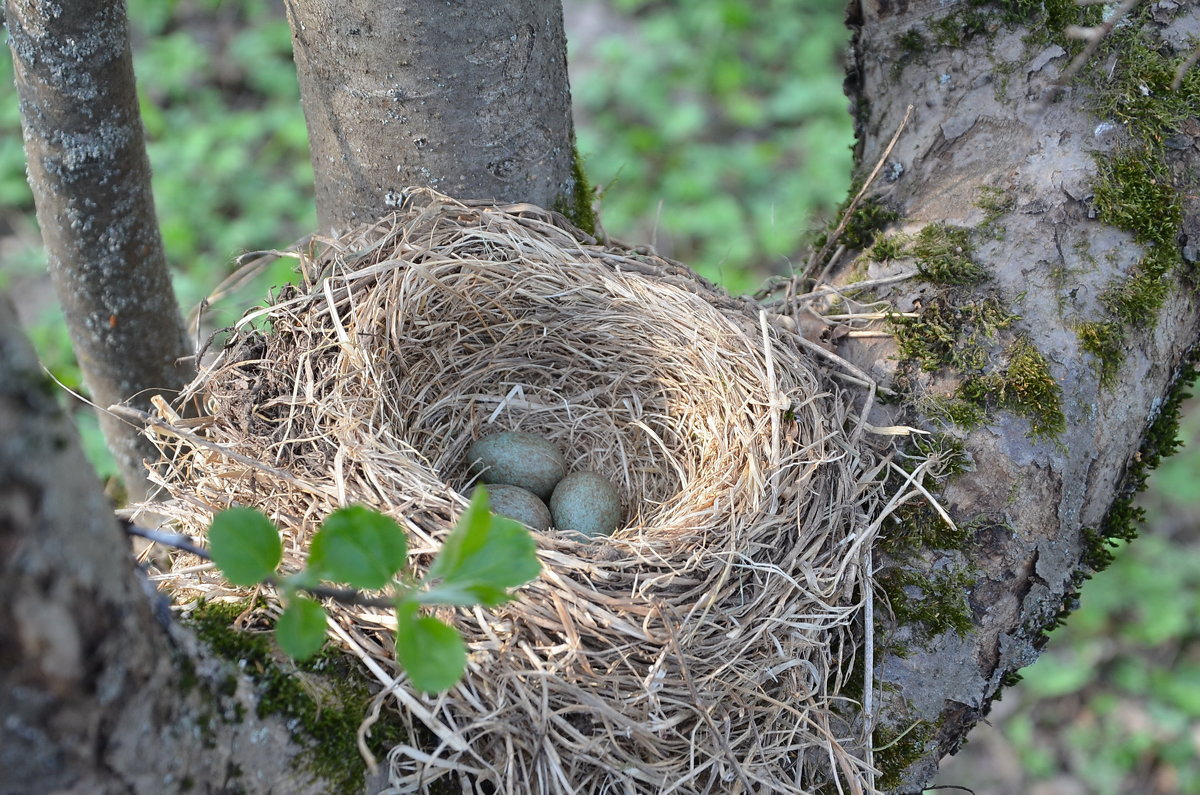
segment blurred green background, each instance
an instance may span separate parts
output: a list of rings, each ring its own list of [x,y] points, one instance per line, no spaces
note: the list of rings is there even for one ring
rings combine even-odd
[[[736,292],[752,290],[768,275],[790,271],[811,234],[829,220],[848,187],[852,130],[841,86],[844,0],[567,0],[566,9],[579,147],[591,180],[599,187],[603,225],[622,242],[651,243]],[[1159,470],[1145,499],[1152,529],[1085,587],[1081,609],[1051,639],[1048,652],[1003,699],[959,756],[947,762],[938,783],[971,787],[979,795],[1200,792],[1200,457],[1194,444]],[[233,270],[232,258],[244,251],[285,246],[315,228],[311,169],[281,0],[128,0],[159,217],[180,300],[187,312]],[[57,306],[49,290],[27,185],[10,61],[0,57],[0,286],[14,291],[43,360],[70,387],[82,389]],[[291,274],[287,261],[211,310],[211,325],[226,325]],[[90,455],[103,474],[113,471],[90,413],[79,412]],[[1200,416],[1192,415],[1181,432],[1188,441],[1200,435]]]

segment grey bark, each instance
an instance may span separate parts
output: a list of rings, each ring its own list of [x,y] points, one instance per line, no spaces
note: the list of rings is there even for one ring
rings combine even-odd
[[[994,36],[981,34],[960,47],[935,47],[927,22],[949,13],[941,0],[913,0],[904,4],[867,0],[855,5],[854,73],[849,83],[857,114],[862,172],[874,166],[911,103],[916,110],[877,186],[877,195],[914,230],[937,220],[972,228],[984,219],[976,203],[983,187],[1001,188],[1017,201],[1014,210],[999,219],[1004,238],[982,246],[977,256],[992,278],[974,297],[992,294],[1020,317],[1017,326],[1047,358],[1061,389],[1067,430],[1056,440],[1031,438],[1029,422],[1003,410],[964,438],[975,469],[949,482],[942,499],[959,523],[983,517],[983,528],[966,550],[927,555],[932,569],[971,567],[976,580],[968,599],[975,627],[962,639],[951,631],[929,639],[900,629],[911,653],[876,658],[878,718],[898,732],[921,720],[936,729],[906,773],[898,792],[916,793],[931,780],[940,758],[955,751],[969,728],[984,716],[1005,675],[1033,662],[1046,639],[1042,631],[1071,600],[1084,546],[1082,529],[1100,525],[1162,401],[1200,337],[1196,290],[1176,274],[1164,307],[1144,330],[1132,329],[1125,346],[1125,360],[1112,386],[1101,385],[1094,357],[1082,350],[1075,328],[1079,322],[1105,317],[1099,296],[1114,277],[1130,273],[1145,251],[1128,233],[1100,224],[1089,212],[1097,159],[1121,145],[1123,130],[1092,115],[1088,90],[1077,83],[1053,101],[1046,101],[1054,81],[1070,59],[1058,45],[1028,45],[1029,27],[1000,27]],[[1151,27],[1165,45],[1182,52],[1199,24],[1186,4],[1160,3]],[[889,384],[899,358],[893,341],[844,341],[842,353]],[[1176,187],[1196,184],[1200,151],[1195,138],[1184,135],[1167,151]],[[932,295],[929,284],[910,282],[882,296],[901,312],[920,308]],[[924,376],[917,388],[924,394],[950,394],[959,374],[945,371]],[[901,35],[912,28],[924,33],[929,48],[916,57],[902,48]],[[1184,229],[1200,230],[1200,203],[1184,189]],[[876,423],[908,422],[936,429],[939,424],[907,413],[877,418]],[[1064,267],[1070,275],[1064,286],[1051,273]]]
[[[358,0],[288,0],[287,7],[316,180],[316,198],[321,229],[328,231],[374,220],[395,208],[406,185],[428,185],[457,198],[531,202],[575,212],[574,140],[561,5],[559,0],[461,0],[449,3]]]
[[[169,279],[150,188],[150,170],[139,113],[123,2],[116,0],[6,0],[5,9],[22,116],[29,179],[48,256],[53,284],[66,316],[75,353],[94,401],[101,407],[127,401],[145,409],[152,393],[177,391],[191,376],[190,348]],[[138,430],[101,412],[101,426],[132,497],[141,498],[147,489],[143,459],[157,456]]]
[[[328,792],[328,782],[313,779],[296,760],[299,752],[281,720],[257,718],[252,684],[226,664],[209,658],[189,634],[170,622],[169,611],[132,566],[129,547],[81,449],[74,428],[55,403],[56,387],[47,381],[31,348],[22,336],[10,300],[0,292],[0,717],[0,795],[57,792],[168,794],[187,792]]]

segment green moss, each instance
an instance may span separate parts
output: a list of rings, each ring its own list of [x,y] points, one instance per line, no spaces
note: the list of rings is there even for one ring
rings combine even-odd
[[[884,205],[876,199],[868,197],[863,200],[850,215],[837,242],[853,250],[862,250],[871,247],[879,231],[899,218],[898,214]],[[816,238],[814,247],[819,250],[824,247],[828,240],[828,235],[832,233],[840,223],[845,210],[849,206],[850,198],[839,209],[835,216],[838,220],[823,234]],[[859,188],[853,184],[849,192],[852,196]]]
[[[1152,328],[1177,276],[1195,279],[1198,275],[1185,265],[1178,246],[1183,220],[1182,190],[1174,184],[1165,157],[1164,141],[1178,131],[1184,120],[1200,116],[1200,70],[1188,70],[1178,90],[1170,88],[1186,54],[1171,56],[1149,45],[1144,25],[1149,10],[1143,8],[1136,11],[1103,42],[1101,55],[1107,66],[1086,70],[1085,77],[1094,93],[1093,109],[1098,117],[1121,124],[1130,133],[1130,141],[1120,150],[1096,156],[1097,173],[1093,183],[1095,213],[1100,222],[1128,231],[1144,249],[1144,256],[1129,273],[1110,282],[1099,295],[1107,317],[1077,326],[1082,348],[1095,357],[1103,385],[1111,385],[1124,358],[1124,344],[1131,329]]]
[[[201,603],[192,614],[190,622],[198,637],[218,655],[233,662],[256,683],[259,716],[280,715],[293,727],[293,740],[307,748],[303,764],[312,774],[328,781],[332,793],[357,793],[362,791],[366,766],[357,749],[357,730],[372,697],[367,681],[344,654],[328,651],[319,654],[297,667],[281,655],[276,654],[267,635],[261,632],[240,632],[232,628],[233,621],[247,609],[245,603]],[[385,754],[405,737],[398,721],[383,720],[373,725],[368,745],[377,756]]]
[[[972,4],[976,6],[992,5],[999,6],[1002,10],[1002,19],[1007,22],[1022,22],[1038,16],[1039,23],[1057,30],[1064,30],[1069,25],[1094,25],[1102,22],[1102,9],[1095,7],[1085,7],[1081,8],[1077,0],[972,0]]]
[[[1012,325],[1017,316],[1006,310],[995,297],[955,305],[947,297],[933,299],[917,317],[892,316],[889,321],[899,349],[904,358],[912,360],[928,373],[948,368],[962,372],[980,370],[987,364],[987,350],[997,336],[997,332]]]
[[[879,236],[869,251],[870,258],[877,262],[883,262],[900,256],[903,252],[906,239],[903,235],[893,235],[889,236]]]
[[[984,212],[984,218],[977,228],[980,233],[992,239],[999,240],[1004,237],[1004,229],[997,223],[999,219],[1012,211],[1016,203],[1015,199],[1007,192],[1001,189],[990,186],[983,186],[979,196],[974,205]]]
[[[961,550],[971,541],[978,527],[971,523],[948,523],[928,501],[922,500],[901,505],[889,519],[878,545],[887,562],[877,575],[876,583],[886,597],[897,625],[915,627],[929,638],[950,630],[962,637],[972,627],[972,620],[967,596],[975,581],[969,569],[928,571],[925,553],[931,550]],[[938,473],[942,479],[950,478],[966,469],[965,453],[960,440],[944,433],[926,441],[924,451],[914,443],[915,452],[942,458]],[[905,650],[892,647],[886,650],[903,654]]]
[[[1148,272],[1140,264],[1129,276],[1112,280],[1100,295],[1100,302],[1115,319],[1126,326],[1137,327],[1153,327],[1157,318],[1157,314],[1169,293],[1171,285],[1170,281],[1165,275]]]
[[[910,569],[895,568],[880,574],[877,581],[882,591],[886,594],[897,623],[904,626],[918,626],[931,637],[951,631],[963,638],[974,625],[967,597],[976,580],[966,571],[938,571],[927,574]],[[908,589],[916,589],[920,595],[913,595]]]
[[[844,285],[848,287],[857,283],[862,282],[867,280],[869,275],[869,266],[870,262],[869,257],[860,256],[855,259],[847,270],[844,277]],[[844,296],[846,297],[857,298],[861,296],[862,291],[858,290],[847,289],[839,296],[832,300],[836,303]]]
[[[924,552],[931,550],[961,550],[972,542],[983,523],[979,521],[949,525],[927,500],[903,505],[894,513],[878,543],[886,566],[876,577],[876,585],[886,598],[898,625],[912,627],[930,638],[948,631],[963,637],[974,625],[967,595],[976,583],[971,569],[929,571]],[[874,759],[881,775],[876,785],[885,792],[898,789],[905,771],[925,754],[926,745],[933,736],[937,725],[924,721],[902,728],[880,722],[873,733]],[[929,470],[938,480],[947,481],[969,468],[963,440],[948,434],[935,434],[912,441],[913,460],[927,458],[935,463]],[[875,636],[875,659],[908,655],[909,648],[884,627]],[[858,657],[841,691],[851,698],[860,698],[866,684],[865,661]],[[902,476],[894,471],[890,477],[899,480]],[[896,688],[885,683],[883,690]]]
[[[982,281],[986,275],[982,267],[972,259],[974,249],[971,240],[971,229],[954,227],[941,223],[934,223],[923,228],[915,237],[909,249],[916,261],[918,272],[931,283],[942,285],[969,285]]]
[[[970,466],[963,440],[949,433],[934,433],[923,436],[916,436],[913,440],[913,446],[919,455],[923,456],[931,462],[930,472],[940,479],[952,478],[968,470]],[[959,548],[957,544],[950,548]]]
[[[1104,570],[1112,561],[1112,551],[1117,542],[1135,539],[1144,518],[1144,510],[1134,502],[1137,494],[1144,490],[1148,476],[1160,463],[1163,458],[1173,454],[1182,444],[1178,437],[1179,418],[1182,402],[1191,396],[1197,373],[1195,365],[1189,362],[1177,375],[1169,393],[1148,427],[1140,447],[1127,468],[1113,503],[1099,527],[1083,529],[1084,549],[1081,562],[1094,572]]]
[[[910,28],[897,38],[897,45],[902,54],[915,57],[924,54],[928,48],[928,44],[923,34],[917,28]]]
[[[909,64],[921,61],[928,49],[929,44],[924,35],[917,28],[910,28],[896,38],[896,44],[897,56],[891,66],[889,72],[890,77],[894,82]]]
[[[1061,388],[1050,373],[1046,359],[1026,337],[1019,337],[1007,348],[1008,364],[999,383],[998,399],[1001,406],[1030,421],[1032,434],[1036,437],[1052,437],[1063,433],[1066,425],[1061,406]]]
[[[881,261],[907,256],[913,258],[921,275],[930,283],[941,286],[960,286],[980,283],[986,279],[984,268],[973,260],[974,248],[971,229],[935,223],[922,228],[916,235],[893,234],[885,237],[875,235],[875,226],[868,241],[865,235],[857,238],[870,246],[868,252],[871,259]],[[886,221],[895,220],[895,214],[889,212]]]
[[[917,407],[931,419],[949,422],[966,429],[978,426],[994,409],[1005,409],[1029,420],[1034,437],[1054,437],[1066,429],[1061,404],[1061,389],[1049,370],[1048,362],[1027,337],[1019,336],[1004,346],[1000,363],[992,365],[990,352],[1000,331],[1009,328],[1018,317],[1003,308],[995,297],[955,307],[943,298],[933,300],[918,317],[894,317],[890,319],[900,354],[928,373],[949,369],[961,374],[963,380],[951,395],[925,396],[916,401]]]
[[[926,550],[958,550],[963,548],[970,539],[973,531],[970,526],[957,524],[950,526],[927,501],[909,503],[900,507],[892,516],[885,536],[880,542],[880,548],[888,553],[894,559],[906,561]]]
[[[1101,295],[1101,302],[1115,319],[1126,326],[1152,327],[1171,287],[1170,276],[1183,262],[1176,242],[1182,228],[1183,216],[1182,204],[1163,161],[1136,146],[1115,154],[1097,158],[1098,170],[1093,184],[1097,217],[1101,222],[1129,231],[1147,252],[1130,274],[1109,284]]]
[[[933,421],[945,424],[952,424],[964,429],[972,429],[982,424],[987,419],[987,410],[977,402],[956,395],[949,396],[925,396],[918,401],[917,407],[919,411]]]
[[[987,33],[989,29],[989,17],[987,13],[972,10],[952,12],[931,22],[929,27],[936,43],[943,46],[958,48],[978,36]]]
[[[1101,384],[1109,387],[1114,381],[1125,356],[1124,346],[1126,338],[1124,330],[1120,324],[1111,321],[1103,322],[1090,321],[1079,324],[1076,328],[1076,333],[1084,351],[1091,354],[1096,360],[1095,366],[1099,375]]]
[[[990,398],[1002,389],[1003,379],[998,373],[991,373],[970,375],[964,379],[955,394],[962,399],[985,410],[995,408],[994,404],[990,402]]]
[[[1086,77],[1095,93],[1094,111],[1098,117],[1126,125],[1135,139],[1152,147],[1159,147],[1165,139],[1176,133],[1184,120],[1200,117],[1200,70],[1193,68],[1186,72],[1178,89],[1171,89],[1178,70],[1188,56],[1187,50],[1171,56],[1149,44],[1144,24],[1150,9],[1144,8],[1133,11],[1128,24],[1118,25],[1102,45],[1100,56],[1094,60],[1106,66],[1087,70]]]
[[[901,785],[904,771],[924,755],[926,743],[934,736],[935,726],[928,721],[920,721],[910,727],[898,729],[890,725],[881,724],[876,727],[873,736],[875,765],[881,770],[881,775],[876,782],[877,788],[883,791],[894,791]]]
[[[998,102],[1005,102],[1008,98],[1008,92],[1012,77],[1018,70],[1018,64],[1002,62],[995,62],[992,69],[993,97]]]
[[[199,683],[199,679],[197,675],[193,661],[181,653],[177,659],[177,666],[180,676],[180,688],[184,694],[191,692]]]
[[[1151,247],[1174,248],[1183,218],[1182,204],[1164,163],[1156,158],[1146,156],[1146,152],[1137,148],[1127,148],[1118,152],[1096,156],[1097,174],[1093,182],[1095,212],[1101,222],[1129,231],[1139,243]]]
[[[1066,36],[1066,30],[1070,25],[1091,26],[1102,23],[1102,8],[1098,5],[1080,7],[1075,0],[969,0],[973,7],[997,7],[1001,10],[1000,21],[1007,23],[1020,23],[1034,21],[1029,27],[1030,32],[1026,38],[1028,42],[1042,44],[1057,43],[1073,54],[1082,49],[1084,43]]]
[[[1101,9],[1097,6],[1079,7],[1075,0],[969,0],[942,17],[929,22],[929,30],[937,44],[946,47],[959,48],[980,37],[992,38],[1001,24],[1020,24],[1030,22],[1026,41],[1033,44],[1058,43],[1073,54],[1083,47],[1080,41],[1066,37],[1067,28],[1072,25],[1095,25],[1101,22]],[[900,38],[901,53],[916,52],[916,42],[906,43],[907,33]]]
[[[1014,686],[1021,682],[1024,677],[1016,671],[1008,671],[1001,675],[999,686],[992,696],[992,703],[998,702],[1002,700],[1005,690]]]
[[[573,154],[571,196],[559,196],[552,208],[566,217],[577,227],[590,235],[596,235],[596,218],[593,202],[593,190],[585,172],[581,155],[576,148]]]

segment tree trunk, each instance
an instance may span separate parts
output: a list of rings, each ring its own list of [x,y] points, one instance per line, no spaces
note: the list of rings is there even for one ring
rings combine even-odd
[[[904,220],[895,226],[936,239],[939,222],[966,229],[953,248],[982,268],[982,277],[938,271],[938,263],[900,245],[875,249],[862,261],[845,256],[835,278],[845,283],[917,264],[925,276],[870,295],[921,317],[886,326],[903,341],[845,337],[841,352],[896,390],[897,401],[877,424],[909,422],[963,439],[971,471],[945,480],[941,500],[966,536],[962,543],[937,542],[914,557],[894,550],[881,573],[885,593],[904,617],[929,608],[924,618],[883,626],[876,656],[877,745],[910,731],[881,755],[894,792],[918,793],[1016,670],[1032,662],[1089,571],[1106,563],[1108,537],[1127,537],[1137,516],[1129,501],[1160,454],[1173,449],[1175,400],[1191,378],[1189,363],[1200,332],[1194,265],[1200,206],[1194,190],[1200,170],[1200,82],[1193,73],[1176,92],[1169,86],[1199,24],[1189,3],[1144,4],[1061,92],[1054,83],[1072,61],[1062,32],[1067,22],[1098,22],[1098,8],[1028,14],[1002,2],[974,12],[967,3],[945,9],[943,0],[863,1],[852,8],[854,68],[848,83],[857,112],[860,175],[877,163],[911,104],[915,109],[874,190],[879,204]],[[969,627],[961,634],[938,619],[937,582],[963,604]],[[994,336],[986,336],[988,301],[995,301]],[[902,545],[909,530],[900,522],[888,535]],[[955,589],[948,575],[962,574],[969,587]],[[985,358],[971,362],[964,353],[981,348]]]
[[[372,221],[397,206],[407,185],[428,185],[457,198],[530,202],[557,209],[578,220],[587,214],[590,199],[576,167],[561,4],[559,0],[521,0],[503,3],[475,0],[445,4],[425,2],[389,3],[385,9],[370,0],[288,0],[287,6],[315,174],[318,215],[323,230],[346,229],[357,223]]]
[[[130,564],[129,547],[79,445],[75,430],[56,404],[55,393],[22,335],[7,295],[0,293],[0,716],[0,795],[59,792],[167,794],[189,792],[328,792],[328,784],[304,769],[283,718],[257,718],[255,686],[226,663],[214,660],[171,619],[169,608]]]
[[[123,1],[115,0],[6,0],[5,11],[22,114],[29,179],[48,256],[53,284],[66,316],[74,351],[93,399],[101,408],[126,401],[144,409],[153,393],[178,391],[192,376],[191,351],[167,272],[150,186],[150,171],[139,112]],[[100,423],[132,498],[144,498],[147,484],[143,459],[158,456],[138,430],[101,412]]]

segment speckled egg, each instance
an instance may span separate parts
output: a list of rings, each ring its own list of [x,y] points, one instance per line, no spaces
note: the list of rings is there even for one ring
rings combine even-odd
[[[619,494],[610,481],[596,472],[582,471],[568,474],[559,482],[550,499],[550,509],[555,527],[560,530],[577,532],[590,537],[609,535],[620,525],[622,518],[622,508]]]
[[[507,431],[482,437],[471,445],[467,453],[471,474],[480,474],[480,480],[486,484],[503,484],[521,487],[544,500],[549,498],[557,484],[565,476],[567,464],[563,455],[550,441],[530,433]]]
[[[551,513],[543,501],[534,494],[521,487],[504,484],[493,484],[486,486],[489,498],[489,506],[493,513],[516,520],[534,530],[545,531],[549,529],[552,523]]]

